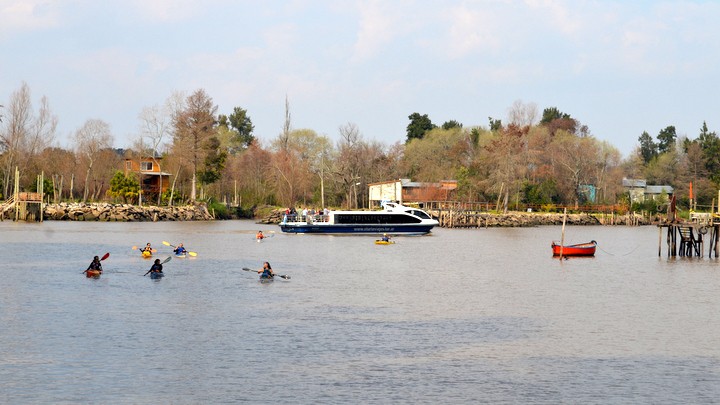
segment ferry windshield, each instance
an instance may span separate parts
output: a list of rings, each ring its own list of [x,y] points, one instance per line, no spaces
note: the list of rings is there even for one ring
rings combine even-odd
[[[411,210],[410,213],[424,219],[432,219],[429,215],[422,211],[418,210]]]

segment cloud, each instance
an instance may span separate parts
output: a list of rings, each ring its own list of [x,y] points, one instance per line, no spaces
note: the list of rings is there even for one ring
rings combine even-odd
[[[181,0],[133,0],[131,4],[138,11],[141,18],[145,20],[161,22],[174,22],[192,19],[204,14],[209,10],[220,10],[222,7],[214,7],[211,1]]]
[[[375,56],[388,44],[394,41],[399,34],[406,30],[408,26],[412,25],[408,20],[413,17],[410,11],[413,7],[407,6],[407,2],[388,2],[377,0],[359,2],[357,8],[359,12],[357,38],[355,43],[352,57],[353,61],[361,61]]]
[[[484,50],[498,50],[503,46],[503,42],[501,32],[501,27],[497,25],[499,16],[485,8],[478,10],[470,9],[465,5],[451,8],[445,13],[449,26],[447,30],[447,35],[441,47],[449,56],[454,58],[461,57]]]
[[[4,0],[0,5],[0,39],[6,39],[15,33],[40,29],[49,29],[59,24],[58,7],[55,2],[46,0]]]

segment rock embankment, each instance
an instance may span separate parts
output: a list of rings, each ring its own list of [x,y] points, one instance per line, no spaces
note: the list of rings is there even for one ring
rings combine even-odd
[[[439,213],[435,212],[430,214],[439,219],[440,227],[455,228],[482,227],[528,227],[546,225],[561,225],[563,221],[563,213],[535,213],[513,212],[505,214],[461,212],[453,211],[443,211]],[[651,221],[633,214],[605,218],[585,213],[567,214],[566,225],[600,225],[604,224],[623,225],[645,225],[651,223]]]
[[[264,217],[257,220],[257,223],[262,224],[278,224],[282,221],[285,214],[285,209],[274,209],[269,214]]]
[[[207,209],[205,205],[197,205],[174,207],[139,206],[124,204],[94,203],[60,203],[58,204],[49,204],[44,207],[44,218],[48,220],[93,221],[129,222],[136,221],[201,221],[214,219]]]

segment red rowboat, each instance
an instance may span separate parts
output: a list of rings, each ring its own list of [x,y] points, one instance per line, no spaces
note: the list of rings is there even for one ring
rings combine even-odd
[[[596,249],[597,245],[596,241],[592,240],[591,242],[572,245],[568,245],[562,246],[554,241],[553,240],[552,245],[553,256],[559,256],[561,253],[561,247],[562,249],[562,256],[594,256]]]

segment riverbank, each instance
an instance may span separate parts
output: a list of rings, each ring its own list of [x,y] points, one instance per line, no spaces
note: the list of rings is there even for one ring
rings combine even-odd
[[[125,204],[95,203],[61,203],[57,204],[45,204],[43,211],[43,220],[72,221],[94,221],[117,222],[150,221],[205,221],[214,219],[204,204],[174,207],[140,206]],[[13,211],[8,211],[5,215],[5,219],[12,219]]]
[[[429,211],[431,215],[439,221],[439,226],[447,228],[476,228],[499,227],[529,227],[547,225],[562,225],[564,213],[510,212],[503,214],[499,214],[484,212],[454,211]],[[568,214],[564,221],[568,225],[648,225],[660,221],[660,218],[652,218],[634,213],[629,213],[624,215],[604,214],[576,213],[578,214]]]

